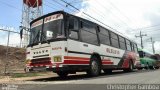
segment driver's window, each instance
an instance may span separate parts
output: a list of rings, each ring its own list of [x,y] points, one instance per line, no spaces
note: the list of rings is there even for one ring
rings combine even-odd
[[[76,18],[72,17],[69,19],[69,29],[72,30],[78,30],[78,20]]]
[[[78,35],[79,32],[78,21],[79,20],[73,17],[72,17],[70,18],[69,19],[69,37],[72,39],[78,40],[79,38],[79,33]]]

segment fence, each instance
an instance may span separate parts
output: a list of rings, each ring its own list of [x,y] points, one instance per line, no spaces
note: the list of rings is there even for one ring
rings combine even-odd
[[[24,48],[22,44],[22,39],[20,37],[20,32],[15,31],[11,30],[0,29],[0,45],[1,45],[5,46],[5,50],[0,57],[1,57],[0,59],[2,59],[0,62],[0,64],[3,64],[3,66],[1,67],[0,68],[4,68],[2,69],[4,70],[0,70],[5,74],[9,73],[9,68],[8,68],[12,63],[14,66],[13,62],[15,61],[11,60],[11,57],[15,56],[13,54],[12,56],[10,55],[11,53],[10,51],[12,50],[8,47],[11,47]],[[24,61],[23,59],[22,62]],[[15,57],[17,57],[16,55]],[[14,67],[13,69],[15,69]]]

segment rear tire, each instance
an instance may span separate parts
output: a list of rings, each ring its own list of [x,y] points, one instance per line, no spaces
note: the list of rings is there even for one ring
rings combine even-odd
[[[67,77],[67,76],[69,73],[64,71],[61,71],[57,72],[57,75],[62,78]]]
[[[122,70],[125,72],[132,72],[134,67],[132,61],[130,59],[129,64],[129,68],[125,69]]]
[[[147,61],[147,66],[146,64],[144,68],[147,70],[149,69],[149,65]]]
[[[157,67],[156,65],[155,69],[159,69],[158,65]]]
[[[141,70],[144,68],[140,67],[136,69]]]
[[[101,72],[101,65],[98,59],[96,58],[98,57],[92,57],[90,61],[90,66],[88,71],[87,72],[88,75],[91,76],[98,76]]]
[[[149,66],[149,69],[153,70],[155,68],[153,66]]]

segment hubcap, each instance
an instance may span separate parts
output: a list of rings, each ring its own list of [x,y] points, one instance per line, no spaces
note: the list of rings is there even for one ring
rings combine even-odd
[[[96,61],[92,61],[91,67],[93,71],[93,72],[97,72],[98,70],[98,63],[97,65]]]

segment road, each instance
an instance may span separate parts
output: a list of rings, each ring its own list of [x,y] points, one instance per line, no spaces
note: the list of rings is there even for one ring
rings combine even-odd
[[[121,72],[123,71],[118,71],[114,72],[111,74],[103,74],[97,77],[89,77],[84,74],[80,75],[72,75],[66,78],[51,77],[52,78],[35,79],[36,80],[26,81],[22,83],[24,84],[18,84],[18,90],[86,90],[84,89],[91,90],[107,90],[106,87],[106,85],[113,84],[159,84],[160,86],[160,69],[158,70],[148,70],[136,71],[127,73]],[[160,89],[156,89],[154,90],[158,90]]]

